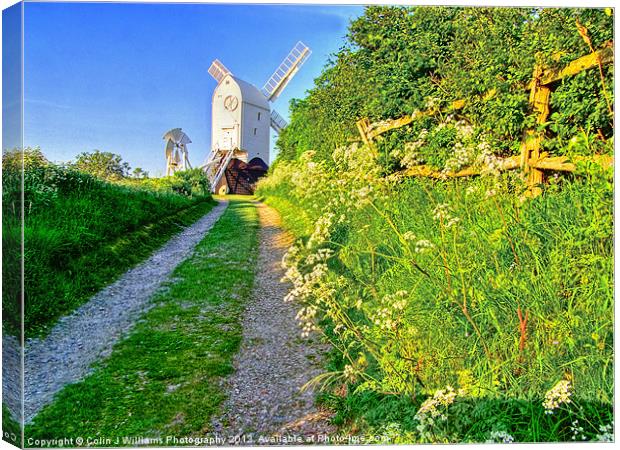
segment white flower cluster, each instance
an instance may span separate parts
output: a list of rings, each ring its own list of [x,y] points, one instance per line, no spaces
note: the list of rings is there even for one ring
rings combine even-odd
[[[401,165],[407,168],[411,168],[424,163],[424,160],[419,150],[427,144],[427,138],[429,133],[427,129],[422,129],[418,135],[417,139],[413,142],[406,142],[402,148],[398,147],[391,151],[390,155],[395,158],[398,159]]]
[[[568,404],[572,402],[570,398],[572,394],[571,383],[569,380],[560,380],[554,387],[545,394],[545,400],[543,401],[543,405],[546,414],[553,414],[553,411],[563,404]]]
[[[484,443],[501,443],[506,444],[513,443],[515,438],[505,431],[492,431],[489,436],[489,439]]]
[[[579,425],[579,421],[578,420],[574,420],[571,424],[570,429],[572,434],[571,439],[575,441],[580,440],[585,441],[587,438],[584,433],[584,429],[583,427]]]
[[[403,239],[407,241],[412,241],[416,239],[416,235],[411,231],[406,231],[408,232],[403,233]]]
[[[300,325],[302,329],[301,337],[307,337],[312,332],[317,330],[315,319],[318,311],[317,306],[311,305],[309,306],[303,307],[297,312],[296,318]]]
[[[452,157],[447,160],[444,167],[443,172],[455,172],[468,165],[472,162],[475,152],[475,147],[471,138],[474,132],[473,127],[469,124],[462,120],[452,123],[456,132],[456,141],[454,145],[454,151]],[[438,127],[440,129],[453,122],[453,116],[449,115],[447,120]]]
[[[385,330],[393,330],[397,325],[399,321],[400,313],[406,308],[408,301],[407,302],[408,291],[401,290],[392,294],[388,294],[381,299],[379,307],[376,310],[369,313],[370,320],[376,325]]]
[[[316,221],[313,233],[310,237],[308,243],[308,247],[311,248],[312,246],[319,245],[323,244],[330,236],[331,228],[334,224],[336,220],[335,213],[329,212],[323,215]]]
[[[414,252],[420,254],[432,249],[436,247],[430,240],[424,239],[416,240],[417,238],[415,234],[411,231],[407,231],[402,235],[402,239],[409,242],[413,242]]]
[[[352,365],[345,365],[343,372],[343,377],[348,380],[350,381],[354,381],[355,380],[357,371],[356,370]]]
[[[438,221],[447,228],[450,228],[458,223],[460,220],[459,218],[452,215],[452,212],[448,204],[438,204],[434,210],[433,215],[434,219]]]
[[[502,160],[492,153],[491,149],[489,144],[485,142],[481,142],[478,147],[480,151],[475,163],[481,167],[481,175],[485,175],[498,176],[502,168]]]
[[[457,141],[454,145],[454,152],[450,158],[446,161],[444,167],[441,171],[445,174],[456,172],[462,168],[472,163],[474,155],[473,154],[473,148],[469,146],[464,145],[464,143]]]
[[[317,331],[316,321],[321,301],[335,293],[324,281],[328,273],[327,260],[334,255],[333,250],[326,248],[318,249],[304,257],[301,250],[301,246],[299,242],[295,245],[291,246],[283,258],[282,264],[286,271],[282,281],[289,281],[294,285],[284,299],[288,303],[299,299],[305,304],[298,312],[296,318],[302,329],[302,337],[306,337],[313,331]]]
[[[435,247],[433,243],[428,240],[422,239],[423,240],[418,240],[415,244],[414,252],[418,253],[424,253],[429,250],[433,249]]]
[[[599,427],[600,434],[597,434],[595,437],[596,441],[601,442],[614,442],[614,425],[612,421],[611,423],[607,425],[603,425]]]
[[[447,386],[445,390],[440,390],[436,391],[433,397],[429,398],[424,401],[414,417],[418,421],[417,430],[424,436],[429,430],[435,424],[437,420],[447,420],[446,410],[455,400],[457,396],[457,392],[450,386]]]

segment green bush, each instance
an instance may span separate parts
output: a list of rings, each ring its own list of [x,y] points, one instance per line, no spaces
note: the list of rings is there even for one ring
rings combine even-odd
[[[171,176],[158,178],[126,178],[121,183],[138,188],[144,188],[151,191],[172,192],[190,197],[197,197],[210,195],[211,189],[206,173],[201,168],[197,168],[176,172]]]
[[[347,42],[328,64],[305,99],[291,101],[291,122],[280,135],[277,144],[280,159],[293,160],[306,151],[313,150],[328,163],[335,148],[358,136],[355,121],[366,116],[373,122],[400,117],[418,111],[447,108],[454,100],[466,100],[465,107],[451,118],[440,115],[425,122],[423,127],[433,134],[433,128],[462,121],[469,125],[490,144],[490,151],[497,156],[514,154],[519,151],[519,142],[525,128],[534,124],[535,118],[529,109],[527,84],[531,81],[536,63],[548,67],[562,67],[574,59],[589,54],[591,50],[578,31],[578,24],[584,26],[594,49],[600,49],[613,38],[612,9],[568,8],[396,7],[372,6],[350,24]],[[593,142],[599,153],[612,151],[613,115],[607,105],[613,103],[613,65],[604,66],[602,78],[598,66],[558,83],[551,98],[552,114],[543,128],[551,136],[544,144],[550,153],[563,154],[569,141],[585,132],[597,137]],[[380,151],[389,154],[394,147],[415,141],[422,126],[414,123],[414,136],[401,133],[377,143]],[[450,137],[432,143],[444,153],[455,152]],[[442,168],[445,157],[430,161]],[[393,162],[401,162],[401,157],[395,157]],[[472,154],[480,151],[471,147]]]

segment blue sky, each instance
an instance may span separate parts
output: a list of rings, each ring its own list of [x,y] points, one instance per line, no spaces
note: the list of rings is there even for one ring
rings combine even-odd
[[[19,61],[21,57],[21,5],[15,5],[2,11],[2,52],[3,56],[2,75],[2,146],[9,149],[21,147],[21,119],[22,114],[21,105],[21,82],[22,76]]]
[[[24,145],[39,146],[48,158],[55,161],[68,161],[81,152],[96,149],[118,153],[134,167],[142,167],[154,175],[161,175],[165,166],[162,135],[170,128],[181,127],[194,142],[189,147],[191,163],[201,164],[210,150],[210,100],[216,84],[206,71],[213,59],[218,58],[237,76],[261,87],[296,42],[302,39],[314,52],[275,104],[275,109],[287,119],[289,99],[303,97],[321,71],[329,56],[343,45],[349,20],[363,13],[363,8],[354,6],[164,4],[112,4],[26,3],[25,8],[24,33]]]

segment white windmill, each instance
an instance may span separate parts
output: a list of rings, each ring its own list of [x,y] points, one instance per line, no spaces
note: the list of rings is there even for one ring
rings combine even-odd
[[[250,164],[258,158],[265,166],[269,164],[269,147],[270,127],[278,134],[287,124],[276,111],[271,109],[270,102],[274,102],[312,52],[301,40],[293,48],[260,90],[253,85],[236,77],[217,58],[211,65],[208,72],[218,83],[212,98],[212,139],[211,152],[204,167],[214,191],[219,192],[223,174],[234,157]]]
[[[165,149],[166,163],[166,176],[169,176],[178,171],[185,170],[191,167],[188,157],[187,143],[188,144],[192,142],[187,135],[183,132],[181,128],[174,128],[167,132],[163,137],[164,140],[167,140]]]

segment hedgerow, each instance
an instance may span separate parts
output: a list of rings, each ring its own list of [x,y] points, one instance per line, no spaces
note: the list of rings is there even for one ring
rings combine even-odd
[[[523,129],[534,124],[534,118],[528,109],[527,85],[532,79],[534,66],[559,67],[590,52],[590,47],[579,32],[579,26],[584,26],[593,49],[599,49],[613,38],[613,20],[611,9],[547,8],[484,8],[394,7],[367,7],[365,14],[351,23],[346,43],[326,67],[305,99],[293,101],[291,105],[291,124],[281,133],[278,143],[280,160],[292,160],[307,150],[314,150],[321,159],[330,162],[332,150],[358,135],[354,121],[367,116],[374,122],[435,107],[447,106],[456,100],[466,100],[465,106],[457,119],[464,119],[479,132],[486,134],[496,155],[517,153]],[[561,82],[552,97],[552,114],[545,126],[553,138],[546,143],[548,151],[562,153],[569,141],[583,132],[597,136],[595,144],[603,147],[612,136],[613,118],[605,98],[613,102],[613,64],[603,68],[603,76],[596,67]],[[401,145],[408,136],[398,140]]]

